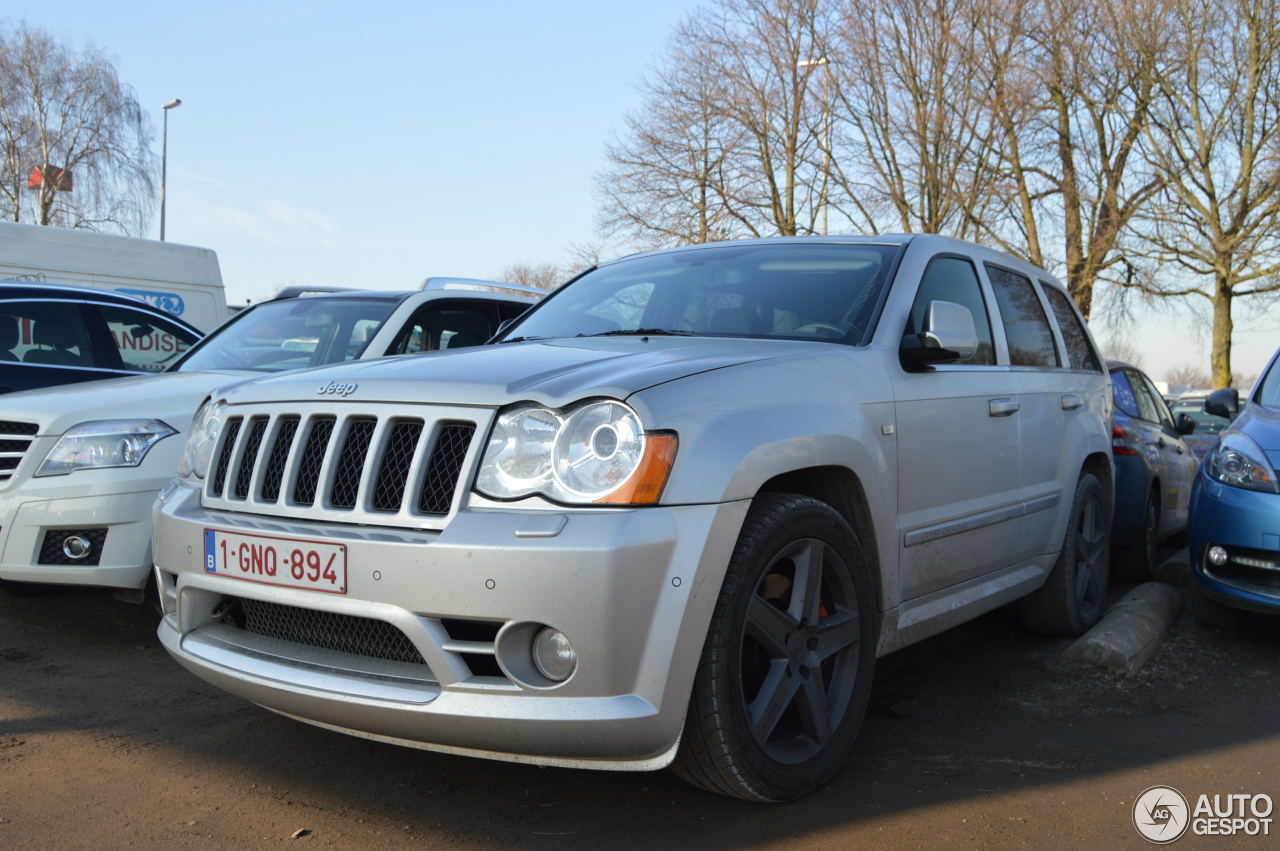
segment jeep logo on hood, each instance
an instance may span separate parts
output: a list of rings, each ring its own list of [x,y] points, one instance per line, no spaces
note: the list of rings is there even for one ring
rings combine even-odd
[[[348,383],[331,381],[330,383],[320,385],[317,391],[320,394],[338,395],[344,397],[355,391],[358,386],[356,382]]]

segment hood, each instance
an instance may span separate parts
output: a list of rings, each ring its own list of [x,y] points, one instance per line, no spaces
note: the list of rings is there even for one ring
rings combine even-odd
[[[580,338],[493,345],[331,366],[262,379],[240,386],[229,398],[234,403],[344,399],[355,402],[425,402],[454,405],[496,407],[519,401],[532,401],[558,408],[583,398],[605,396],[621,399],[646,388],[693,374],[759,360],[815,352],[816,344],[792,341],[653,336],[638,337]]]
[[[35,421],[40,425],[39,435],[60,435],[72,426],[89,421],[117,419],[159,419],[181,432],[185,431],[201,401],[215,388],[244,380],[251,373],[237,372],[177,372],[85,382],[10,393],[0,396],[0,420]]]
[[[1255,403],[1248,403],[1235,421],[1231,423],[1230,428],[1244,432],[1269,454],[1280,453],[1280,410],[1264,407]]]

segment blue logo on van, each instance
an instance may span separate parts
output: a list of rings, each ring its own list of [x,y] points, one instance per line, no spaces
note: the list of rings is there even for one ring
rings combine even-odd
[[[181,316],[185,309],[184,300],[178,294],[172,293],[121,288],[115,288],[118,292],[139,298],[156,308],[176,316]]]

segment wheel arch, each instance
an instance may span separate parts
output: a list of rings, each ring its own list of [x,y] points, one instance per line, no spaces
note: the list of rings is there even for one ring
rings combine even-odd
[[[772,493],[784,493],[810,497],[828,505],[849,523],[866,549],[866,555],[872,574],[872,584],[876,591],[876,610],[883,612],[887,589],[884,584],[887,576],[870,504],[863,483],[852,470],[841,466],[821,466],[799,469],[776,475],[762,483],[755,496]]]
[[[1107,454],[1096,452],[1086,457],[1082,466],[1081,475],[1092,474],[1099,479],[1108,500],[1108,517],[1114,516],[1115,500],[1115,480],[1114,467],[1111,459]]]

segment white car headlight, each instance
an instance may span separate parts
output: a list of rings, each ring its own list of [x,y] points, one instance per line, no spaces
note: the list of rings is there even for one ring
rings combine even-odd
[[[1229,486],[1271,493],[1280,493],[1276,474],[1265,454],[1254,440],[1241,431],[1228,430],[1221,434],[1219,440],[1207,454],[1203,462],[1205,471],[1210,479]]]
[[[163,422],[155,419],[141,420],[111,420],[86,422],[67,430],[50,451],[37,471],[36,476],[65,475],[81,469],[132,467],[140,465],[150,448],[159,440],[179,432]]]
[[[499,499],[512,499],[538,494],[569,503],[643,504],[657,502],[675,456],[675,435],[646,433],[637,415],[627,405],[612,401],[593,401],[564,412],[535,406],[519,406],[500,413],[493,427],[475,487],[484,494]]]
[[[214,403],[207,399],[196,413],[179,462],[178,476],[182,478],[194,477],[202,479],[207,475],[213,450],[224,422],[227,405],[225,401]]]

